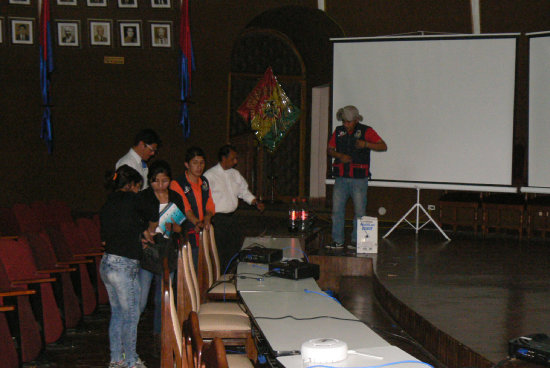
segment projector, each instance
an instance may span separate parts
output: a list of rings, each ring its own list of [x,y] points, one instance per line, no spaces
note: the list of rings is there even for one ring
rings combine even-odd
[[[312,277],[318,281],[320,274],[320,266],[316,264],[309,263],[303,262],[295,259],[283,262],[275,262],[269,264],[269,270],[272,275],[284,278],[295,280],[307,278]]]
[[[546,334],[540,333],[517,337],[509,341],[509,357],[526,360],[541,364],[550,365],[550,339]]]
[[[281,260],[284,252],[280,249],[268,248],[257,246],[247,248],[243,249],[239,252],[239,261],[243,262],[258,263],[267,264]]]

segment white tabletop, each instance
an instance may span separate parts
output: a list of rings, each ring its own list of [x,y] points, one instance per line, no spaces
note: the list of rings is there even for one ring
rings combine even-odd
[[[311,339],[324,337],[338,339],[347,343],[350,349],[369,347],[389,346],[389,344],[362,322],[355,317],[335,300],[322,293],[314,292],[242,292],[241,297],[256,324],[260,329],[275,356],[294,354],[299,354],[303,342]]]
[[[426,368],[426,364],[417,360],[417,359],[395,346],[382,346],[384,347],[366,348],[354,349],[359,353],[364,353],[372,357],[356,354],[348,354],[348,358],[342,361],[323,364],[322,365],[334,367],[369,367],[401,362],[407,362],[398,365],[399,368]],[[278,357],[277,359],[285,368],[305,368],[312,367],[322,364],[303,362],[301,355],[288,356]]]

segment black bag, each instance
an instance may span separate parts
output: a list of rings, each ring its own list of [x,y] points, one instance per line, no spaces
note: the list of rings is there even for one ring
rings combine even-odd
[[[182,236],[177,233],[172,233],[170,237],[166,238],[161,234],[156,234],[154,237],[154,243],[148,243],[148,246],[143,251],[141,262],[141,268],[154,273],[162,275],[163,273],[163,258],[166,254],[168,261],[169,272],[175,271],[177,267],[178,247],[179,240]]]

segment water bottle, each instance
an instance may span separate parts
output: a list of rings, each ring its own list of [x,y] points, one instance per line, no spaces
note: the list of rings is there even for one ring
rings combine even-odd
[[[299,217],[298,210],[296,202],[296,198],[292,198],[292,202],[291,206],[289,210],[288,229],[289,232],[296,232],[298,229],[298,225]]]
[[[309,210],[307,200],[305,197],[301,199],[300,213],[299,224],[299,230],[302,232],[307,232],[309,229]]]

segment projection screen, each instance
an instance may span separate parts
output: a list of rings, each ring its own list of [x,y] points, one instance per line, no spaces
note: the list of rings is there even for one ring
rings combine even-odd
[[[535,189],[536,187],[541,188],[550,188],[550,171],[548,168],[550,160],[550,56],[550,33],[543,33],[541,34],[529,34],[529,50],[530,54],[529,73],[529,133],[528,166],[528,184],[532,191],[537,192],[547,192],[547,191]]]
[[[388,152],[371,154],[372,179],[384,181],[431,183],[433,189],[439,184],[510,186],[512,177],[513,121],[514,102],[516,34],[499,35],[436,37],[431,36],[390,38],[386,37],[351,39],[332,39],[334,49],[332,114],[333,128],[340,124],[336,119],[336,110],[346,105],[356,105],[364,118],[363,123],[372,126],[388,144]]]

